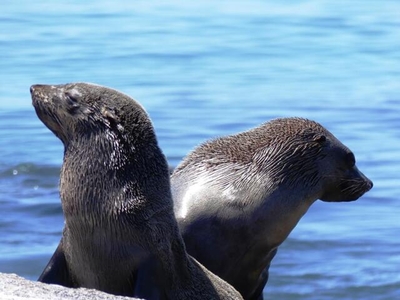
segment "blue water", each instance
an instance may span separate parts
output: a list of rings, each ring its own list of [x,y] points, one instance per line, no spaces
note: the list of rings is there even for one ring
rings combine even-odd
[[[6,0],[1,3],[0,23],[0,272],[13,272],[30,279],[38,277],[58,243],[63,223],[57,185],[63,152],[61,143],[37,118],[31,105],[29,86],[36,83],[94,82],[120,90],[139,100],[148,111],[154,123],[161,146],[171,165],[176,166],[185,154],[204,140],[248,129],[275,117],[300,116],[316,120],[326,127],[355,152],[358,166],[374,183],[374,188],[358,201],[349,203],[315,203],[279,250],[272,264],[265,296],[270,299],[400,299],[400,175],[400,1],[380,0],[325,1],[321,0],[287,1],[169,1],[165,3],[150,1],[63,1],[16,1]]]

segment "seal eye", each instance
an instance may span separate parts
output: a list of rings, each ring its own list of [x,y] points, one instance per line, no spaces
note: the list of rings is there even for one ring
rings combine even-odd
[[[69,112],[73,112],[76,111],[77,108],[79,108],[79,104],[77,99],[72,93],[68,92],[65,93],[66,104],[67,102]]]
[[[325,142],[326,141],[326,137],[323,135],[318,135],[314,137],[314,141],[319,143],[321,144]]]
[[[72,105],[77,104],[77,100],[71,93],[67,92],[65,94],[68,104],[72,106]]]
[[[353,168],[355,165],[355,157],[353,153],[351,152],[349,153],[347,153],[346,156],[346,160],[347,164],[351,167],[349,168]]]

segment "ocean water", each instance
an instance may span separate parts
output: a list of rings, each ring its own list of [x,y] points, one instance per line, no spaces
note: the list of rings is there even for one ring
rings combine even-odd
[[[270,279],[264,292],[266,299],[400,299],[400,115],[400,2],[396,0],[334,1],[315,0],[281,1],[167,1],[68,1],[57,3],[53,1],[5,1],[1,4],[0,26],[0,272],[13,272],[30,279],[37,279],[58,244],[63,224],[58,188],[59,173],[63,152],[61,142],[38,120],[31,105],[29,86],[36,83],[53,84],[81,81],[96,83],[112,87],[130,95],[142,103],[151,116],[162,148],[172,166],[176,166],[185,154],[204,140],[245,130],[276,117],[299,116],[319,121],[355,153],[359,169],[374,182],[374,188],[357,201],[348,203],[325,203],[318,201],[314,204],[278,251],[270,270]]]

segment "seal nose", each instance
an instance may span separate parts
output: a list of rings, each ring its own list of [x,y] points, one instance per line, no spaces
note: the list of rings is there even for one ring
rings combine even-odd
[[[368,189],[368,190],[372,189],[373,185],[373,182],[372,181],[368,179],[367,185]]]
[[[35,85],[32,85],[30,88],[30,93],[33,94],[34,93]]]

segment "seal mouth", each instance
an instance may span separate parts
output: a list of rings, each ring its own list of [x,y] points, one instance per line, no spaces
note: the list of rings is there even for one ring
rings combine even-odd
[[[365,193],[370,189],[362,187],[364,188],[354,187],[352,186],[348,188],[349,192],[347,194],[347,190],[344,190],[344,192],[348,195],[341,201],[345,202],[348,202],[357,200]]]
[[[354,201],[358,199],[371,189],[373,186],[373,182],[366,178],[367,179],[343,179],[339,185],[338,192],[335,194],[324,197],[319,198],[323,201],[328,202],[349,202]]]
[[[341,190],[344,195],[346,200],[342,200],[345,201],[352,201],[356,200],[371,189],[373,185],[372,181],[368,180],[360,180],[355,179],[351,180],[348,180],[344,181],[341,185]]]
[[[61,138],[62,126],[58,116],[57,116],[55,104],[52,100],[50,90],[56,88],[53,86],[43,85],[37,84],[39,85],[31,85],[30,90],[32,100],[32,104],[34,107],[37,115],[40,120],[57,136]]]
[[[42,85],[39,85],[33,85],[30,87],[30,91],[32,100],[32,104],[35,106],[40,102],[49,103],[49,98],[47,94],[43,92],[44,87],[46,86]]]
[[[44,90],[45,86],[41,85],[32,85],[30,88],[31,97],[32,101],[32,105],[33,105],[39,118],[44,122],[41,117],[43,114],[47,114],[47,113],[50,109],[51,102],[49,99],[49,95]]]

